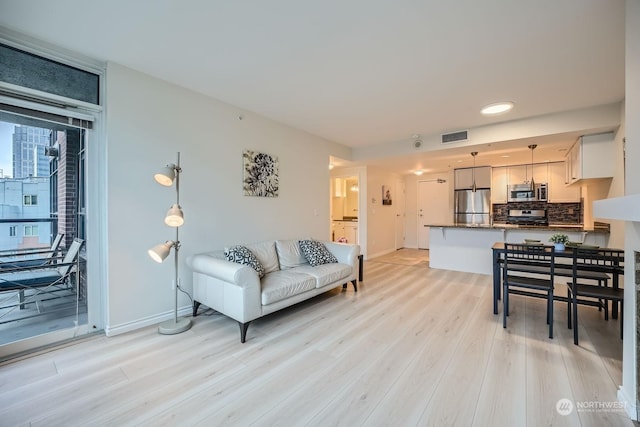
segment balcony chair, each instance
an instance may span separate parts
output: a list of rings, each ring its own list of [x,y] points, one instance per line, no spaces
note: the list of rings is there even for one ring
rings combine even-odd
[[[546,320],[549,327],[549,338],[553,338],[553,311],[555,254],[553,246],[543,245],[531,245],[506,243],[503,268],[503,328],[507,328],[507,318],[509,314],[509,294],[515,294],[547,299],[547,313]],[[522,272],[522,265],[540,267],[540,272],[533,273],[529,272]]]
[[[624,289],[593,284],[579,283],[580,277],[579,270],[590,270],[618,274],[624,273],[624,256],[617,252],[606,249],[590,249],[577,247],[573,249],[573,276],[571,281],[567,283],[568,315],[568,328],[573,329],[574,339],[574,344],[578,346],[578,304],[596,306],[604,309],[605,320],[608,320],[608,301],[612,301],[612,312],[620,312],[620,338],[623,339],[623,317]]]
[[[0,270],[40,266],[50,264],[59,255],[60,249],[60,245],[65,234],[57,234],[49,249],[35,248],[20,250],[22,249],[15,250],[3,251],[0,255]]]
[[[19,305],[21,309],[28,303],[37,302],[39,296],[43,294],[53,294],[57,291],[65,289],[70,289],[72,286],[71,276],[78,271],[79,252],[85,240],[75,238],[61,262],[44,265],[28,267],[21,267],[12,269],[0,270],[0,292],[11,291],[19,291]],[[25,299],[25,291],[30,290],[35,291]],[[79,283],[76,277],[76,285]]]

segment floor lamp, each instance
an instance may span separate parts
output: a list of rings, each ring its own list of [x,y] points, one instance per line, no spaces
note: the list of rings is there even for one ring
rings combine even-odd
[[[154,179],[160,184],[167,187],[172,185],[175,180],[176,196],[176,203],[171,206],[165,217],[164,223],[175,228],[175,240],[170,240],[155,246],[148,251],[149,256],[156,262],[161,263],[169,254],[172,247],[174,250],[174,269],[175,273],[174,292],[174,318],[163,322],[159,325],[158,332],[161,334],[178,334],[191,328],[191,320],[184,318],[178,318],[179,264],[178,266],[180,245],[179,236],[179,227],[183,225],[184,221],[183,211],[180,206],[179,201],[180,192],[179,187],[179,177],[182,170],[180,166],[180,153],[177,152],[177,164],[169,164],[160,171],[154,175]]]

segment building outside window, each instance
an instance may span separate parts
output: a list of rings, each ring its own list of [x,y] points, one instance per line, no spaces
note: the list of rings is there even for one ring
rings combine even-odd
[[[24,228],[24,236],[38,236],[38,225],[25,225]]]
[[[24,205],[37,205],[37,195],[24,195]]]

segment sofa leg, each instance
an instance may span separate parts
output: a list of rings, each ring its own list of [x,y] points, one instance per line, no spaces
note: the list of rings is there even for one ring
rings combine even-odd
[[[354,289],[354,292],[357,292],[357,279],[356,281],[355,279],[351,281],[353,285]]]
[[[249,326],[250,322],[245,323],[239,322],[238,322],[240,329],[241,339],[241,343],[245,343],[246,339],[246,333]]]
[[[193,305],[193,317],[196,317],[198,309],[201,304],[200,302],[194,300]]]

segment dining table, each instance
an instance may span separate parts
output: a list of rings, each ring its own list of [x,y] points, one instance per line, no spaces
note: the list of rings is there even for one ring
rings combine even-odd
[[[624,249],[592,247],[594,256],[606,254],[605,262],[594,263],[589,265],[589,271],[595,273],[603,273],[606,277],[610,276],[612,280],[612,285],[614,289],[618,289],[620,284],[620,276],[624,274]],[[492,247],[493,271],[493,313],[498,315],[498,302],[501,298],[502,269],[505,251],[505,245],[511,242],[495,242]],[[575,259],[574,254],[574,247],[565,246],[565,250],[554,250],[556,261],[555,276],[572,278]],[[612,305],[612,317],[617,319],[618,313],[618,309],[617,305]],[[554,300],[565,301],[569,298],[558,295],[554,295]],[[578,303],[583,303],[593,305],[593,303],[586,301],[578,301]]]

